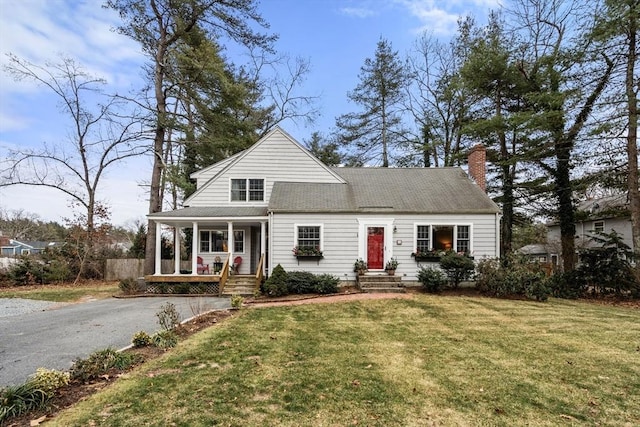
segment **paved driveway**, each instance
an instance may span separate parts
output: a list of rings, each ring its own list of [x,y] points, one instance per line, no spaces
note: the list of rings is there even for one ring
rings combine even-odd
[[[202,297],[147,297],[119,299],[113,298],[82,303],[62,305],[54,305],[49,308],[24,314],[5,315],[0,314],[0,387],[12,384],[21,384],[40,367],[51,369],[68,370],[75,359],[86,357],[95,351],[110,347],[118,349],[128,346],[135,332],[143,330],[151,334],[159,329],[156,314],[164,303],[171,302],[175,305],[183,320],[191,317],[195,314],[214,309],[225,309],[230,307],[230,300],[226,298]]]

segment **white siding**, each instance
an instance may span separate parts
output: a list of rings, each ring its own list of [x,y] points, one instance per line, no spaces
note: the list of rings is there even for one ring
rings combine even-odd
[[[281,132],[276,131],[250,149],[243,157],[204,188],[199,189],[190,201],[189,206],[233,205],[244,206],[256,205],[267,206],[274,182],[305,182],[336,183],[341,182],[339,178],[312,157],[301,147]],[[234,178],[265,179],[265,199],[263,203],[229,202],[230,180]]]
[[[392,247],[386,249],[386,258],[396,257],[399,263],[396,275],[401,275],[404,281],[415,281],[417,272],[420,267],[411,254],[415,249],[414,232],[416,224],[427,225],[437,225],[452,224],[471,225],[472,254],[476,261],[486,257],[495,257],[498,252],[496,237],[496,215],[405,215],[319,214],[277,214],[273,216],[271,235],[271,246],[272,266],[280,264],[288,271],[309,271],[317,274],[328,273],[338,277],[342,280],[355,280],[353,265],[359,254],[360,222],[392,220]],[[324,258],[319,261],[299,261],[292,255],[292,250],[295,245],[295,224],[322,225],[323,254]]]
[[[604,232],[609,233],[614,230],[623,237],[624,242],[632,248],[632,237],[631,222],[629,218],[606,218],[604,219],[592,220],[576,223],[576,248],[594,247],[594,243],[590,239],[596,222],[604,222]],[[547,242],[550,244],[556,244],[559,248],[560,240],[560,229],[558,225],[548,226],[547,235]]]

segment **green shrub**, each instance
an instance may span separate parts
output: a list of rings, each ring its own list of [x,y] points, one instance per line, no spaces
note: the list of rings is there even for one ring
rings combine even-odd
[[[168,302],[160,307],[160,311],[156,315],[158,318],[158,322],[161,327],[165,330],[172,330],[177,327],[180,323],[181,318],[174,304],[169,302]]]
[[[134,335],[132,339],[132,344],[136,347],[143,347],[148,346],[152,344],[152,339],[150,335],[146,332],[144,331],[139,331],[134,334]]]
[[[556,272],[548,279],[548,283],[551,294],[555,297],[569,299],[575,299],[583,297],[586,293],[587,287],[580,271],[574,270],[575,271],[561,272]]]
[[[34,383],[29,381],[21,385],[15,386],[10,386],[0,389],[0,424],[4,425],[4,421],[12,417],[18,416],[27,412],[39,409],[45,406],[49,398],[46,392],[38,388]]]
[[[72,272],[68,263],[64,260],[54,259],[47,262],[44,267],[43,278],[43,283],[61,283],[66,281],[72,278]]]
[[[314,292],[320,294],[328,294],[337,293],[338,291],[339,278],[336,277],[329,274],[322,274],[315,277]]]
[[[12,284],[18,286],[23,286],[36,284],[40,284],[43,282],[44,270],[44,263],[35,261],[32,256],[21,256],[18,262],[12,265],[8,270],[8,277]]]
[[[473,260],[467,256],[462,254],[458,254],[452,251],[450,251],[440,258],[440,267],[448,277],[453,288],[457,288],[462,281],[467,280],[471,277],[475,269],[475,265]]]
[[[296,271],[287,273],[287,294],[307,294],[315,292],[316,276],[312,273],[304,271]]]
[[[630,261],[634,259],[634,253],[617,232],[613,230],[609,233],[597,232],[589,239],[599,246],[580,251],[580,266],[578,270],[586,288],[592,289],[594,293],[603,295],[612,293],[618,296],[636,293],[640,286],[635,275]]]
[[[38,368],[33,376],[29,380],[34,386],[36,388],[46,393],[48,397],[52,397],[58,389],[69,384],[70,378],[70,373],[55,370],[51,370],[44,368]]]
[[[171,348],[176,346],[178,342],[178,338],[176,334],[173,330],[163,330],[155,333],[151,338],[153,345],[159,348],[168,349],[166,348]]]
[[[430,267],[422,267],[418,272],[417,278],[422,285],[425,290],[430,293],[436,293],[442,290],[447,284],[448,280],[444,272],[439,269],[437,269]]]
[[[516,296],[522,296],[529,299],[534,299],[540,301],[545,301],[551,292],[549,287],[547,278],[539,263],[530,261],[525,256],[511,255],[506,260],[502,261],[498,259],[487,259],[480,261],[477,267],[476,286],[481,292],[497,297]]]
[[[130,353],[117,352],[115,349],[108,348],[108,349],[97,351],[93,353],[86,359],[76,359],[73,364],[70,370],[71,379],[83,382],[94,380],[108,373],[112,370],[123,371],[129,368],[140,361],[140,357]]]
[[[138,284],[136,279],[130,278],[126,278],[128,279],[122,279],[119,283],[119,289],[126,295],[133,295],[138,293]]]
[[[288,274],[279,263],[273,270],[268,278],[263,285],[263,293],[269,296],[276,297],[280,296],[287,295],[287,280]]]
[[[190,283],[176,283],[174,287],[173,288],[173,293],[178,294],[189,294],[190,292],[191,287]]]
[[[231,304],[232,308],[241,308],[244,299],[242,296],[238,295],[233,295],[231,298]]]

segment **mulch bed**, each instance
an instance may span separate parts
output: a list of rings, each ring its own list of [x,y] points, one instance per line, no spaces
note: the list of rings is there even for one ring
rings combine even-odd
[[[93,394],[103,389],[127,372],[111,371],[98,380],[87,383],[73,382],[58,390],[45,409],[28,413],[5,421],[2,427],[13,427],[36,426],[55,417],[58,413]],[[206,313],[180,326],[176,331],[181,340],[185,339],[194,333],[214,325],[234,315],[233,310],[224,310]],[[141,356],[141,364],[151,360],[169,351],[157,347],[150,346],[146,347],[132,348],[124,350]],[[130,370],[135,369],[139,364],[130,368]]]

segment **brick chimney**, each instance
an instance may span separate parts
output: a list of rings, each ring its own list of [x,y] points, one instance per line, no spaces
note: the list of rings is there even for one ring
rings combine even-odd
[[[468,155],[468,171],[469,175],[482,190],[486,192],[486,149],[483,145],[479,144],[471,149]]]

